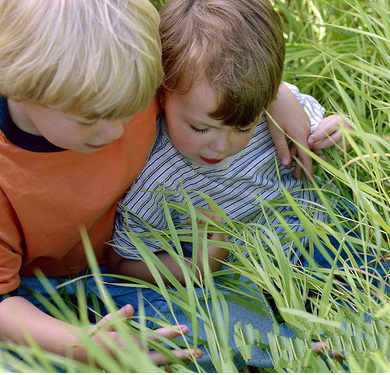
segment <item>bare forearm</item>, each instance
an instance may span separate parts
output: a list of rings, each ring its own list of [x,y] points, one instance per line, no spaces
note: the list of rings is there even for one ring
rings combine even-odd
[[[73,347],[80,343],[78,337],[81,337],[81,329],[60,321],[44,313],[24,298],[18,297],[10,297],[0,303],[0,339],[3,341],[9,341],[26,344],[26,336],[31,337],[43,350],[53,352],[57,354],[70,356],[81,361],[86,361],[86,350],[82,347]]]
[[[228,250],[223,248],[212,246],[209,245],[208,248],[207,252],[207,256],[208,266],[211,272],[213,272],[217,271],[221,268],[222,264],[221,260],[222,261],[228,256],[229,252]],[[198,260],[197,264],[199,268],[200,272],[203,278],[204,273],[203,254],[201,250],[198,254]]]
[[[141,260],[137,260],[121,258],[114,267],[110,266],[113,272],[122,275],[128,276],[142,280],[151,283],[156,283],[155,279],[149,268],[145,262]],[[181,282],[182,282],[183,278],[183,272],[181,268],[176,261],[171,258],[167,252],[158,256],[162,262],[167,268],[173,276]],[[159,273],[163,280],[164,284],[170,284],[170,281],[159,271]],[[192,259],[186,258],[183,260],[187,263],[191,262]]]
[[[109,266],[112,272],[116,274],[121,275],[127,276],[139,279],[151,283],[155,283],[156,281],[149,268],[145,262],[141,260],[128,259],[124,258],[118,254],[112,249],[110,249],[107,257]],[[156,253],[157,256],[173,275],[176,279],[181,280],[182,278],[182,271],[180,267],[174,259],[167,253],[162,252],[160,253]],[[161,271],[160,274],[163,279],[164,283],[169,284],[169,280],[162,275]],[[191,261],[187,258],[184,258],[186,262]]]
[[[109,255],[109,264],[112,271],[118,274],[132,277],[152,283],[155,283],[156,281],[149,268],[145,262],[141,260],[126,259],[115,253]],[[174,277],[182,283],[186,282],[185,281],[182,267],[166,252],[162,252],[156,254],[160,260]],[[208,264],[211,272],[218,271],[221,267],[221,260],[225,259],[228,254],[227,250],[219,248],[213,248],[208,255]],[[197,278],[202,278],[204,274],[203,257],[202,252],[198,251],[198,260],[196,263]],[[195,262],[192,258],[187,257],[182,260],[188,268],[192,268]],[[165,284],[170,284],[170,281],[160,272],[159,272]]]
[[[80,344],[80,340],[86,333],[93,334],[93,341],[114,358],[118,350],[124,349],[123,342],[117,332],[107,324],[118,315],[123,318],[128,319],[134,315],[134,308],[130,305],[126,305],[116,312],[108,314],[86,332],[82,329],[60,321],[49,316],[21,297],[11,297],[0,303],[0,340],[26,344],[26,337],[32,338],[42,349],[81,361],[90,363],[94,358],[97,366],[104,368],[104,364],[99,357],[91,358],[88,354],[86,347]],[[160,328],[155,331],[168,339],[177,337],[182,333],[187,334],[189,330],[187,326],[176,326],[171,328]],[[172,351],[179,359],[187,361],[190,356],[195,355],[199,359],[202,355],[201,350],[186,349],[182,352]],[[163,354],[156,351],[149,351],[149,359],[158,364],[169,364],[170,360]],[[138,338],[134,337],[135,344]],[[106,328],[100,329],[104,324]],[[112,350],[114,344],[116,349]]]

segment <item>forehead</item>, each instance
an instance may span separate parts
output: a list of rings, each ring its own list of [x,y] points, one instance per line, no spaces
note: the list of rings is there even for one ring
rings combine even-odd
[[[204,113],[208,114],[216,110],[217,106],[217,91],[210,86],[206,81],[201,81],[193,84],[190,90],[186,93],[180,96],[183,103],[188,111],[192,111],[198,113]]]
[[[179,94],[166,92],[170,100],[171,105],[167,105],[166,109],[172,108],[176,114],[180,114],[186,121],[190,121],[196,124],[201,124],[211,126],[232,128],[232,125],[227,125],[221,120],[217,120],[211,117],[210,114],[216,111],[218,106],[218,91],[205,81],[199,81],[194,83],[189,91],[184,94]],[[254,122],[237,126],[234,127],[238,128],[246,128],[255,127],[259,121],[261,116]]]

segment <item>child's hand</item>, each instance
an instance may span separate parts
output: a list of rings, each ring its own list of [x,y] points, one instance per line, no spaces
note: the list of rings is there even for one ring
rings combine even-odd
[[[306,153],[305,149],[310,149],[308,142],[308,138],[311,131],[311,125],[310,120],[304,109],[290,89],[285,85],[281,83],[276,100],[268,107],[267,122],[270,133],[273,139],[280,162],[288,169],[292,168],[293,157],[297,156],[306,172],[307,179],[311,179],[313,172],[313,165],[312,158]],[[293,175],[297,180],[302,176],[302,166],[296,163]],[[287,143],[286,135],[293,140],[290,149]],[[303,149],[295,144],[299,144],[305,148]]]
[[[115,358],[115,353],[112,353],[104,344],[108,338],[120,346],[122,345],[120,337],[113,327],[107,326],[94,336],[95,340],[101,345],[106,347],[108,352],[110,352]],[[158,328],[155,332],[169,339],[171,339],[180,336],[182,333],[186,334],[189,332],[189,328],[183,324],[179,326],[172,326],[172,329],[166,328]],[[172,352],[180,359],[187,363],[189,363],[196,353],[196,358],[202,358],[202,352],[198,349],[195,354],[194,349],[184,349],[183,352],[172,350]],[[157,351],[149,351],[149,357],[156,365],[166,365],[171,362],[162,354]],[[118,314],[129,319],[134,315],[134,308],[130,305],[126,305],[119,310],[118,309]],[[98,330],[101,325],[106,324],[113,319],[112,314],[108,314],[99,321],[90,331],[92,333],[97,330]],[[141,345],[140,339],[134,336],[134,341]],[[147,336],[154,341],[159,341],[153,336]]]
[[[271,121],[268,121],[270,133],[273,139],[280,162],[288,169],[291,169],[294,156],[298,157],[304,168],[308,179],[311,179],[313,172],[313,164],[312,159],[302,147],[297,146],[298,143],[306,149],[310,149],[310,146],[308,142],[308,137],[311,131],[310,122],[298,122],[295,124],[300,124],[299,126],[295,125],[284,129],[280,124],[280,128]],[[302,166],[297,162],[293,174],[294,178],[299,179],[302,175]],[[290,149],[287,142],[286,133],[293,141],[291,145]]]
[[[349,150],[350,146],[347,137],[343,137],[343,129],[351,129],[351,125],[340,115],[332,115],[322,120],[312,135],[308,138],[308,142],[312,151],[323,159],[325,160],[324,154],[322,150],[329,147],[336,146],[337,151],[339,155],[341,155]]]

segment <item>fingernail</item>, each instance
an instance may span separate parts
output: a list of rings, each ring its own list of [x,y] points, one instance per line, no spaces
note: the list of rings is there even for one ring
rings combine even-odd
[[[175,327],[184,333],[184,331],[189,331],[189,329],[187,325],[177,325],[179,326],[175,326]]]
[[[313,139],[309,137],[308,140],[308,142],[310,145],[314,143]]]
[[[287,166],[289,162],[288,158],[284,157],[283,159],[282,157],[281,163],[285,166]]]

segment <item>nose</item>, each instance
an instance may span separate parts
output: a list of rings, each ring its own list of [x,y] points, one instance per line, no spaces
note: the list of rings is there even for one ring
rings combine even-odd
[[[100,128],[98,132],[98,136],[103,140],[108,142],[113,141],[118,139],[123,135],[124,129],[123,125],[122,120],[117,120],[110,121],[104,120],[100,120]]]
[[[220,153],[224,153],[228,150],[230,142],[228,134],[219,134],[219,135],[213,138],[209,144],[209,149],[215,152]]]

